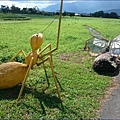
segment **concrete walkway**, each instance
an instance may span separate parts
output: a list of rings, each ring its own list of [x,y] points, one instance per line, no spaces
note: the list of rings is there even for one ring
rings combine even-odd
[[[118,87],[112,91],[112,92],[107,101],[103,102],[102,101],[102,106],[100,118],[100,119],[104,120],[102,119],[120,119],[120,73],[117,77],[116,75],[116,79],[118,83]]]

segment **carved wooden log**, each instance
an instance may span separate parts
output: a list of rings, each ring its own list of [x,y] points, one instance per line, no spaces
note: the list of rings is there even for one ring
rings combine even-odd
[[[93,66],[93,68],[97,73],[105,75],[113,75],[118,74],[118,66],[115,61],[115,58],[112,57],[109,52],[102,54],[97,57],[94,61]]]

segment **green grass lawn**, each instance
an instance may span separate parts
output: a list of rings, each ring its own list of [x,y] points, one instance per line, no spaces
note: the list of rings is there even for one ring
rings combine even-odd
[[[120,34],[119,30],[120,28],[120,21],[117,19],[110,19],[79,17],[63,17],[62,19],[60,40],[59,49],[55,51],[53,55],[54,67],[57,78],[60,83],[61,87],[61,94],[63,102],[62,104],[59,102],[54,83],[51,71],[48,63],[46,63],[48,78],[49,76],[50,87],[44,91],[47,86],[47,81],[42,66],[38,67],[34,65],[34,69],[30,71],[29,77],[27,79],[26,86],[22,95],[21,99],[17,102],[17,98],[20,88],[20,84],[14,88],[0,91],[0,119],[46,119],[64,119],[97,118],[99,117],[99,112],[101,105],[101,100],[104,96],[106,88],[111,85],[110,81],[112,78],[105,76],[99,75],[93,71],[92,66],[94,58],[89,56],[87,52],[83,50],[85,43],[87,39],[91,38],[89,31],[82,25],[88,25],[100,31],[106,37],[110,40]],[[15,55],[20,49],[24,50],[27,55],[31,50],[29,40],[30,40],[30,36],[36,33],[42,32],[55,17],[35,17],[28,21],[19,21],[17,22],[0,20],[1,35],[0,38],[0,64],[4,63],[9,61],[11,57]],[[43,47],[50,43],[52,44],[53,49],[56,45],[57,31],[58,19],[53,22],[53,24],[43,33],[44,39]],[[20,53],[18,59],[21,63],[23,61],[23,57]]]

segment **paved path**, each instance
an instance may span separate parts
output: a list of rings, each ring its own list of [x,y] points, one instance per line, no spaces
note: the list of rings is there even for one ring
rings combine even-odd
[[[110,96],[108,101],[107,99],[107,101],[102,103],[102,109],[100,119],[120,119],[120,74],[117,76],[116,77],[117,82],[118,80],[118,83],[119,87],[118,85],[117,89],[113,90],[111,95]]]

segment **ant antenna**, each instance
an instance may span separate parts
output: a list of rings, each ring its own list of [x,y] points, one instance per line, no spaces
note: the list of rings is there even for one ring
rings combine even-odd
[[[57,15],[50,23],[42,32],[43,33],[47,30],[58,17]]]

